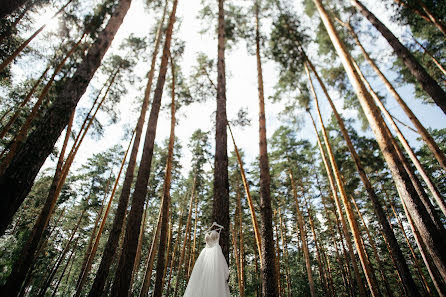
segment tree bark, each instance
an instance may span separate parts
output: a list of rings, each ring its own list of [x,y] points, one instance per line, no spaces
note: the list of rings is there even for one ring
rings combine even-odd
[[[260,232],[256,215],[252,198],[250,192],[249,185],[247,181],[242,161],[233,135],[231,127],[228,122],[228,127],[230,132],[237,158],[240,169],[241,176],[245,191],[250,211],[252,223],[254,231],[258,255],[262,259],[262,247],[261,243]],[[260,261],[262,264],[262,260]]]
[[[127,296],[130,286],[131,274],[134,263],[138,241],[138,237],[145,200],[147,193],[148,180],[150,175],[156,130],[166,74],[172,34],[178,0],[174,0],[173,7],[169,19],[169,24],[167,29],[160,69],[149,119],[146,134],[142,156],[134,191],[132,199],[132,204],[127,224],[122,253],[121,255],[111,291],[111,296]]]
[[[279,293],[277,286],[278,273],[275,269],[275,257],[272,218],[271,197],[269,165],[267,149],[266,125],[264,99],[263,80],[262,67],[260,53],[259,1],[255,0],[256,40],[256,50],[257,72],[258,85],[259,107],[259,153],[260,167],[260,212],[262,223],[260,230],[262,245],[262,263],[261,267],[262,287],[262,294],[266,297],[277,297]]]
[[[402,160],[398,156],[392,143],[391,136],[385,123],[371,97],[367,91],[355,69],[350,56],[338,35],[331,20],[322,5],[320,0],[314,0],[326,28],[357,95],[366,116],[391,172],[401,199],[406,207],[429,253],[437,267],[443,279],[446,279],[446,254],[441,251],[446,245],[446,239],[443,232],[437,228],[434,221],[430,217],[426,209],[420,200],[417,193],[402,164]]]
[[[9,295],[17,295],[20,291],[20,289],[26,277],[27,273],[30,273],[31,268],[37,252],[39,243],[41,241],[44,231],[48,225],[50,219],[55,207],[58,195],[55,195],[56,188],[60,180],[61,176],[63,162],[66,149],[70,135],[74,116],[74,111],[70,118],[70,119],[65,136],[52,182],[48,196],[42,209],[25,244],[20,256],[13,267],[11,273],[2,289],[3,292],[7,291]]]
[[[355,244],[366,279],[370,290],[373,296],[382,296],[376,283],[376,278],[373,273],[364,248],[356,219],[353,214],[348,198],[345,191],[344,185],[341,179],[339,170],[336,161],[335,161],[333,152],[323,121],[320,110],[317,96],[315,91],[313,85],[309,71],[307,67],[305,67],[310,85],[311,90],[314,98],[316,109],[321,127],[324,140],[327,150],[329,158],[334,174],[334,175],[347,216],[350,228],[352,232]],[[341,206],[337,204],[338,212],[342,212]]]
[[[220,235],[220,244],[226,260],[229,264],[229,192],[228,169],[227,142],[227,133],[226,126],[227,122],[226,107],[226,87],[225,64],[225,30],[224,7],[224,0],[219,0],[218,3],[219,10],[218,15],[218,47],[217,76],[217,93],[216,128],[215,141],[216,139],[214,162],[213,207],[213,220],[225,228]]]
[[[312,123],[314,127],[318,145],[321,153],[322,158],[329,180],[330,186],[332,193],[333,199],[335,203],[339,218],[341,222],[342,228],[342,232],[338,232],[344,235],[345,237],[348,248],[348,251],[353,268],[354,273],[359,292],[361,297],[365,297],[366,295],[365,289],[362,282],[359,271],[358,266],[351,242],[351,238],[349,233],[347,229],[347,225],[345,221],[337,192],[335,187],[333,175],[327,160],[318,132],[316,125],[313,118],[311,114],[308,110]],[[346,264],[348,269],[349,265],[348,260]],[[335,216],[337,218],[336,213]],[[343,244],[342,239],[341,242]],[[345,249],[344,252],[345,255]]]
[[[324,84],[311,61],[307,58],[308,65],[309,65],[316,77],[331,107],[339,125],[340,129],[354,162],[362,182],[367,192],[369,198],[372,203],[375,212],[386,239],[391,247],[395,262],[395,265],[404,285],[404,289],[408,297],[409,296],[420,296],[415,283],[412,278],[410,271],[394,234],[392,230],[379,200],[366,173],[358,155],[354,147],[344,123],[344,122],[341,116],[338,112]]]
[[[382,72],[370,56],[362,45],[357,34],[356,34],[351,26],[347,23],[341,22],[341,24],[347,27],[351,33],[357,45],[361,51],[364,57],[368,62],[373,69],[383,82],[386,87],[391,95],[393,96],[417,130],[420,135],[443,169],[446,170],[446,155],[439,147],[425,127],[421,123],[419,120],[401,97],[387,78]]]
[[[172,79],[171,102],[171,123],[167,159],[166,170],[163,189],[161,226],[160,235],[160,241],[158,253],[155,282],[153,297],[161,297],[163,292],[164,284],[164,274],[165,258],[168,229],[168,221],[170,205],[170,192],[171,188],[172,166],[174,149],[176,117],[175,115],[176,111],[175,98],[175,61],[171,55],[170,61],[171,65]],[[188,220],[188,225],[190,225],[191,214],[193,209],[191,200],[189,219]],[[192,193],[192,200],[194,193]]]
[[[91,79],[99,66],[104,55],[108,49],[128,10],[131,0],[120,0],[118,7],[117,7],[104,30],[99,33],[97,41],[92,46],[72,77],[68,79],[62,91],[61,90],[53,104],[48,110],[36,128],[29,136],[26,141],[17,152],[7,169],[0,177],[0,192],[2,192],[2,198],[0,204],[0,235],[4,234],[5,229],[12,219],[13,216],[29,192],[36,176],[49,154],[52,152],[54,146],[62,131],[68,123],[69,119],[81,97],[85,92]]]
[[[411,73],[420,84],[423,89],[443,111],[446,115],[446,93],[438,84],[421,65],[411,53],[381,21],[373,14],[358,0],[351,0],[352,5],[357,8],[383,36],[394,50],[396,55],[401,59]]]
[[[293,175],[291,169],[289,169],[289,174],[293,196],[296,207],[296,211],[298,222],[298,228],[300,232],[300,236],[302,241],[302,247],[304,255],[307,274],[311,297],[315,297],[316,294],[313,277],[312,272],[310,259],[307,241],[307,235],[304,226],[304,220],[300,208],[297,191]]]
[[[440,209],[446,217],[446,204],[438,189],[434,184],[419,160],[418,159],[413,150],[387,110],[364,76],[356,62],[353,61],[355,67],[357,72],[365,85],[369,91],[372,97],[379,108],[396,133],[402,145],[409,157],[412,161],[419,173],[422,177]]]
[[[87,279],[87,277],[91,269],[92,264],[98,248],[100,239],[102,235],[103,230],[110,211],[113,199],[116,191],[125,162],[133,139],[134,133],[133,133],[131,138],[127,149],[121,162],[120,169],[116,178],[107,206],[97,233],[94,244],[89,253],[85,267],[83,270],[81,270],[80,276],[74,297],[77,297],[81,295],[83,287]],[[105,195],[104,200],[105,202],[106,197]]]
[[[154,76],[157,56],[163,30],[162,29],[167,8],[167,0],[164,7],[163,15],[160,21],[155,41],[151,64],[143,102],[141,108],[140,114],[135,129],[135,138],[130,155],[128,164],[116,211],[115,212],[115,216],[110,234],[104,249],[101,261],[88,297],[94,297],[101,296],[108,276],[110,267],[113,262],[112,260],[116,252],[121,234],[122,227],[124,223],[125,214],[130,195],[131,188],[134,178],[134,174],[137,158],[139,148],[146,114],[148,108],[152,84]]]

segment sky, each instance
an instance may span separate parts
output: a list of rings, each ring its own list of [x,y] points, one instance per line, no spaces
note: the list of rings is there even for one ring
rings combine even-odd
[[[242,42],[226,52],[227,86],[227,108],[228,120],[233,119],[240,108],[247,108],[251,126],[243,128],[234,127],[233,131],[238,147],[245,151],[245,163],[252,163],[258,155],[258,102],[256,57],[247,53],[246,44]],[[198,33],[206,26],[213,26],[197,18],[201,5],[201,0],[179,0],[177,14],[181,24],[180,28],[174,32],[174,37],[178,36],[185,41],[185,50],[181,63],[184,76],[187,77],[196,61],[196,57],[199,52],[204,52],[211,58],[216,59],[217,51],[217,41],[212,34],[202,34]],[[105,150],[118,143],[122,143],[124,148],[128,145],[122,141],[124,124],[136,122],[138,105],[135,105],[135,98],[141,97],[141,86],[145,84],[145,80],[139,80],[129,87],[129,93],[122,98],[118,108],[120,119],[118,123],[106,128],[104,136],[100,140],[89,138],[82,145],[75,162],[75,168],[79,167],[91,155]],[[215,133],[212,129],[211,116],[216,107],[215,99],[208,102],[182,107],[177,116],[179,123],[176,128],[176,134],[183,147],[181,161],[185,175],[189,169],[191,156],[187,148],[188,139],[196,129],[211,131],[210,139],[213,146]],[[120,42],[131,33],[139,37],[148,36],[149,32],[156,21],[154,16],[144,8],[143,0],[133,0],[131,7],[106,57],[117,51]],[[284,121],[278,116],[283,108],[283,103],[274,103],[267,98],[273,94],[273,88],[279,76],[278,66],[273,62],[264,59],[263,64],[264,85],[266,102],[267,132],[269,138]],[[440,108],[426,105],[414,97],[413,86],[403,86],[397,89],[425,126],[435,128],[446,128],[446,122]],[[379,54],[379,63],[387,68],[391,65],[393,57],[391,50],[383,38],[372,38],[364,36],[364,42],[373,49],[372,58]],[[403,36],[406,29],[389,21],[393,11],[388,11],[380,1],[363,1],[398,37]],[[159,143],[168,137],[170,126],[170,113],[165,109],[160,115],[157,131],[156,140]],[[297,136],[315,143],[314,131],[306,117],[305,121]],[[393,115],[409,124],[409,121],[392,98],[387,98],[387,107]],[[334,91],[332,94],[337,107],[346,118],[357,118],[357,111],[342,109],[342,99]],[[419,147],[416,134],[404,127],[400,127],[412,146]],[[329,107],[319,89],[323,117],[326,123],[331,115]],[[143,61],[134,69],[142,78],[150,67],[149,62]],[[89,88],[78,106],[87,107],[90,102],[88,96],[93,88]],[[384,95],[387,89],[377,80],[373,80],[373,87]],[[308,53],[317,66],[321,62],[312,46]],[[99,88],[101,77],[97,74],[91,85]],[[300,21],[311,28],[312,24],[309,18],[305,17]],[[47,37],[42,37],[35,41],[36,44],[48,42]],[[41,22],[51,14],[51,10],[37,19]],[[18,73],[26,71],[20,64],[14,68]],[[163,103],[170,102],[169,93],[164,93]],[[53,162],[48,160],[43,168],[53,167]],[[234,149],[228,137],[228,153]],[[99,120],[107,121],[105,115],[100,113],[98,116]],[[391,80],[395,77],[395,73],[385,72]],[[58,24],[54,21],[49,29],[56,29]],[[359,133],[372,136],[371,130]],[[151,55],[150,43],[146,55]],[[35,71],[37,77],[39,70],[38,65]],[[25,60],[24,64],[33,62]],[[265,28],[266,34],[270,28]]]

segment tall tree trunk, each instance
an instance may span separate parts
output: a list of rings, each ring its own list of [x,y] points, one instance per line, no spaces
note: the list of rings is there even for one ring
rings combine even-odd
[[[351,0],[352,5],[357,8],[383,36],[394,50],[396,55],[401,59],[411,73],[420,84],[423,89],[443,111],[446,115],[446,93],[438,84],[421,65],[411,53],[383,23],[373,14],[358,0]]]
[[[87,209],[87,207],[85,207],[82,211],[82,212],[76,224],[71,233],[70,237],[63,250],[56,261],[54,266],[51,271],[44,284],[40,289],[39,293],[39,297],[45,295],[45,293],[49,286],[58,268],[61,264],[63,259],[68,251],[75,236],[78,230]],[[88,205],[88,201],[90,198],[90,196],[87,200],[86,204]],[[76,239],[76,243],[79,238],[79,235]],[[15,295],[8,295],[11,296],[17,296]]]
[[[237,206],[240,210],[238,213],[238,218],[235,218],[238,220],[239,234],[239,248],[240,270],[240,290],[239,294],[240,297],[244,297],[245,295],[245,266],[244,268],[245,262],[244,242],[243,225],[243,215],[242,217],[243,211],[241,201],[241,195],[238,181],[236,184],[236,188]]]
[[[306,68],[311,90],[313,94],[315,105],[324,140],[331,165],[333,169],[334,175],[347,216],[350,228],[352,232],[355,244],[366,279],[370,290],[373,296],[382,296],[376,283],[376,278],[373,273],[365,252],[365,249],[362,243],[362,238],[360,234],[358,225],[351,208],[340,174],[336,161],[335,161],[333,152],[323,121],[320,110],[317,96],[315,91],[313,85],[308,68]],[[341,206],[337,204],[338,212],[342,212]],[[370,184],[369,190],[372,189]]]
[[[2,192],[2,198],[0,204],[0,235],[4,234],[5,229],[12,219],[13,216],[29,192],[36,176],[44,162],[53,149],[55,144],[61,133],[68,123],[70,116],[74,111],[79,100],[86,90],[90,81],[97,69],[100,65],[103,57],[110,45],[130,6],[131,0],[120,0],[119,3],[104,30],[99,33],[97,41],[91,46],[87,54],[71,78],[69,78],[55,100],[53,104],[48,110],[36,128],[29,136],[26,141],[17,152],[15,156],[6,170],[0,177],[0,192]]]
[[[112,260],[116,252],[121,234],[122,227],[124,223],[124,218],[130,195],[131,188],[134,178],[134,174],[138,152],[140,144],[146,113],[148,108],[152,84],[154,76],[157,56],[161,39],[163,26],[167,8],[167,1],[166,1],[162,17],[159,24],[153,51],[150,70],[148,74],[148,79],[145,91],[144,98],[135,130],[135,138],[130,155],[128,164],[116,211],[115,212],[115,216],[110,234],[104,249],[101,261],[88,297],[92,297],[101,296],[108,276],[110,267],[113,262]]]
[[[351,25],[342,21],[338,20],[342,25],[348,28],[352,35],[355,42],[361,51],[364,57],[376,73],[380,78],[388,90],[390,94],[394,97],[397,102],[411,121],[427,146],[433,154],[444,170],[446,170],[446,155],[439,147],[425,127],[421,123],[419,120],[401,97],[387,78],[382,72],[368,53],[362,45],[360,41],[358,36]]]
[[[249,185],[247,181],[242,161],[233,135],[231,127],[228,122],[228,127],[233,141],[234,149],[236,153],[237,159],[240,169],[241,176],[245,191],[250,211],[252,223],[254,231],[258,255],[262,259],[262,253],[261,237],[257,219],[252,198],[250,192]],[[261,259],[260,262],[263,263]]]
[[[423,285],[426,289],[429,295],[431,296],[430,289],[427,282],[425,277],[421,269],[421,268],[418,257],[416,255],[411,243],[409,239],[402,223],[399,217],[396,212],[394,207],[390,199],[387,199],[390,206],[392,210],[393,214],[404,237],[411,254],[413,262],[414,262],[417,269],[418,274],[421,279]]]
[[[316,252],[316,257],[318,264],[319,273],[320,275],[320,279],[324,288],[324,290],[325,296],[329,296],[330,294],[329,286],[322,259],[317,236],[312,216],[311,212],[312,210],[309,203],[304,194],[303,197],[305,201],[306,209],[307,209],[310,226],[314,240],[315,244]]]
[[[168,229],[168,221],[170,205],[170,192],[171,186],[172,166],[174,149],[175,133],[175,128],[176,120],[175,115],[176,111],[175,98],[175,62],[172,56],[170,58],[172,77],[171,104],[171,123],[167,159],[166,170],[163,189],[161,225],[160,236],[160,241],[158,253],[155,282],[153,297],[161,297],[163,292],[164,284],[164,274],[165,258]],[[188,222],[189,226],[193,207],[191,202],[190,211]],[[192,200],[194,193],[192,193]],[[194,184],[193,188],[195,188]]]
[[[286,275],[285,273],[286,278],[287,294],[288,297],[291,297],[292,292],[291,291],[290,266],[289,268],[289,256],[288,251],[286,229],[286,222],[284,225],[283,220],[279,207],[278,213],[280,228],[280,232],[283,250],[284,250],[283,255],[283,256],[285,263],[285,267]]]
[[[153,235],[152,242],[146,261],[145,269],[143,278],[143,282],[140,290],[139,297],[146,297],[148,294],[149,289],[153,270],[153,265],[155,257],[155,254],[157,250],[159,241],[158,240],[159,235],[160,231],[162,216],[162,202],[160,206],[159,214],[155,231]]]
[[[256,41],[256,50],[257,72],[258,85],[259,107],[259,132],[260,188],[260,212],[262,223],[260,230],[262,245],[262,263],[261,267],[262,287],[262,294],[266,297],[275,297],[279,295],[277,284],[278,273],[275,269],[275,257],[272,218],[271,197],[269,165],[267,150],[266,126],[262,67],[260,53],[260,47],[259,0],[255,0]]]
[[[133,288],[134,284],[135,277],[137,277],[137,276],[141,262],[142,250],[142,246],[144,234],[146,226],[148,209],[149,209],[149,198],[146,202],[145,208],[139,233],[137,250],[136,253],[134,266],[132,272],[132,276],[130,286],[130,288]]]
[[[335,187],[333,175],[327,160],[318,132],[316,125],[312,116],[308,109],[308,113],[312,121],[313,127],[314,127],[318,145],[321,153],[322,158],[329,180],[330,186],[332,193],[333,199],[335,203],[339,218],[341,222],[342,228],[342,232],[339,232],[339,234],[344,234],[348,248],[349,257],[352,264],[356,282],[361,297],[365,297],[366,293],[360,275],[356,258],[354,254],[352,245],[350,235],[347,229],[347,225],[345,221],[344,217],[337,192]],[[346,264],[348,270],[349,264],[348,260]],[[335,213],[336,221],[338,219]],[[346,254],[345,251],[344,249],[344,254]],[[341,242],[343,244],[342,239]]]
[[[370,95],[367,91],[355,69],[350,55],[345,48],[320,0],[314,0],[326,28],[357,95],[361,105],[368,120],[391,172],[400,196],[418,231],[429,253],[437,267],[443,279],[446,279],[446,254],[441,251],[446,245],[446,239],[443,232],[437,229],[435,223],[430,217],[426,209],[420,200],[417,193],[402,164],[402,160],[398,156],[393,145],[390,134]]]
[[[74,111],[70,118],[70,119],[65,136],[52,182],[48,196],[42,209],[34,225],[30,235],[27,240],[27,243],[25,244],[20,256],[14,265],[10,274],[4,286],[2,286],[2,291],[12,296],[18,294],[28,272],[29,274],[38,249],[38,245],[42,238],[44,231],[48,225],[50,219],[55,207],[58,195],[55,195],[56,188],[60,181],[64,159],[66,149],[70,135],[74,116]]]
[[[71,268],[74,261],[71,261],[71,260],[77,249],[78,245],[78,241],[77,239],[76,243],[72,249],[70,254],[64,267],[60,275],[55,287],[51,296],[52,297],[54,297],[55,296],[60,285],[67,269],[70,264],[71,264]]]
[[[47,23],[43,25],[37,30],[26,40],[8,57],[0,64],[0,72],[2,71],[17,57],[28,45],[38,34],[44,30],[47,24]],[[54,14],[51,18],[52,19],[58,16],[73,0],[68,0],[68,2]],[[22,1],[23,3],[23,0],[15,0],[11,1],[11,0],[8,2],[18,2]],[[1,17],[2,11],[0,8],[0,19]]]
[[[172,254],[171,262],[170,264],[169,275],[166,292],[166,296],[169,296],[171,279],[172,279],[175,263],[176,257],[175,259],[177,249],[181,240],[183,216],[183,210],[182,208],[180,215],[180,217],[177,232],[177,236]],[[140,294],[140,297],[144,297],[146,296],[141,296]]]
[[[404,285],[405,291],[408,296],[420,296],[415,283],[412,278],[409,268],[401,251],[397,240],[392,230],[379,200],[366,173],[358,155],[354,147],[347,130],[345,127],[344,122],[337,110],[324,84],[311,61],[307,58],[307,62],[315,75],[331,107],[339,125],[341,132],[349,150],[361,179],[362,182],[372,203],[376,215],[381,226],[386,239],[390,246],[396,262],[394,263],[401,278]]]
[[[446,204],[438,189],[434,184],[419,160],[418,159],[413,150],[387,110],[376,93],[374,91],[369,83],[364,76],[357,63],[353,61],[356,70],[365,85],[369,91],[372,97],[379,108],[396,133],[400,141],[406,152],[409,156],[419,173],[422,177],[428,188],[431,192],[434,199],[442,212],[446,217]]]
[[[186,248],[187,244],[190,240],[190,236],[191,222],[192,211],[193,199],[195,195],[195,191],[196,181],[194,176],[194,180],[192,188],[191,197],[191,198],[189,202],[189,208],[188,215],[185,232],[185,236],[178,264],[177,275],[174,294],[174,297],[177,297],[178,292],[179,288],[179,284],[181,279],[183,269],[182,269],[185,257]]]
[[[80,276],[76,290],[76,293],[73,295],[76,297],[80,296],[84,285],[87,279],[87,277],[91,269],[92,264],[98,248],[100,239],[105,226],[106,221],[111,208],[113,199],[115,195],[122,171],[124,167],[131,144],[133,139],[134,133],[133,133],[131,138],[127,149],[121,162],[121,165],[112,190],[108,203],[96,236],[95,241],[89,253],[85,267],[80,273]],[[106,200],[107,192],[104,198],[104,202]]]
[[[147,193],[147,186],[150,173],[158,118],[167,69],[168,59],[175,16],[178,0],[174,0],[173,7],[169,19],[169,24],[167,29],[160,69],[149,119],[146,134],[142,156],[134,191],[132,199],[132,206],[129,214],[124,241],[122,254],[121,255],[111,291],[111,296],[127,296],[129,290],[132,270],[134,263],[138,241],[138,237],[145,200]]]
[[[24,5],[28,0],[8,0],[4,1],[0,1],[2,2],[0,6],[0,19],[2,19],[8,15],[12,13]]]
[[[296,207],[296,211],[298,222],[298,228],[300,232],[300,236],[302,241],[302,246],[304,255],[307,274],[311,297],[315,297],[316,293],[314,283],[311,266],[310,258],[307,241],[307,236],[304,225],[304,220],[301,212],[299,203],[298,199],[298,195],[293,175],[291,169],[289,169],[289,174],[293,196]]]
[[[351,201],[352,201],[356,211],[363,224],[368,239],[373,251],[374,256],[378,266],[378,269],[380,272],[385,289],[388,296],[393,296],[389,283],[385,274],[385,270],[378,252],[375,241],[371,235],[368,226],[361,213],[354,197],[351,197]],[[404,290],[406,291],[406,289],[404,286]],[[396,267],[398,271],[398,267],[394,266]],[[406,295],[408,295],[407,292]]]
[[[229,264],[229,192],[228,169],[227,142],[227,133],[226,126],[227,122],[226,107],[226,85],[225,62],[225,31],[224,0],[218,0],[218,41],[217,80],[217,93],[216,128],[215,141],[216,139],[214,162],[213,207],[213,217],[214,221],[223,226],[224,230],[220,235],[220,244],[226,260]]]
[[[189,277],[195,263],[196,253],[196,241],[197,233],[198,213],[198,195],[195,195],[195,200],[194,205],[195,203],[194,220],[194,233],[192,251],[192,256],[190,259],[188,270],[188,277]]]

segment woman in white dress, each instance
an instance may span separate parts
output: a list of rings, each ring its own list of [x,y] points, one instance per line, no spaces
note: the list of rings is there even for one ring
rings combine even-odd
[[[201,252],[196,261],[186,289],[184,297],[230,297],[229,287],[227,282],[229,275],[228,265],[219,244],[220,233],[223,227],[214,222],[210,228],[206,232],[205,238],[206,244],[205,248]],[[216,225],[217,229],[211,229]]]

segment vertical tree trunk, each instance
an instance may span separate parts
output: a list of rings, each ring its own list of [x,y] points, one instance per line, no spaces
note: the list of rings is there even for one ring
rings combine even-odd
[[[237,206],[240,210],[238,214],[238,218],[239,228],[239,248],[240,270],[240,293],[239,297],[244,297],[245,295],[245,266],[244,268],[245,262],[244,244],[243,225],[243,215],[242,217],[243,211],[241,203],[241,195],[239,185],[237,182],[236,187]]]
[[[297,191],[293,175],[291,169],[289,169],[289,174],[293,196],[296,207],[296,211],[298,222],[298,228],[300,232],[300,236],[302,241],[302,247],[305,259],[306,268],[311,297],[315,297],[316,293],[314,283],[312,272],[310,259],[307,241],[307,237],[306,232],[304,226],[304,220],[300,208]]]
[[[171,279],[172,279],[175,262],[176,258],[175,259],[177,249],[180,241],[181,241],[181,236],[183,217],[183,210],[182,208],[180,215],[180,217],[177,232],[177,236],[172,254],[171,262],[170,264],[169,275],[166,292],[166,296],[169,296]],[[144,296],[139,296],[142,297]]]
[[[408,296],[419,296],[419,294],[415,283],[412,278],[409,268],[401,251],[398,243],[385,214],[380,202],[364,169],[355,148],[354,147],[347,130],[345,127],[344,122],[337,110],[324,84],[311,61],[307,58],[308,65],[309,65],[316,77],[331,107],[339,125],[342,135],[345,140],[363,184],[372,203],[376,215],[381,226],[386,239],[392,249],[392,254],[394,255],[395,265],[404,285],[405,291]]]
[[[322,131],[322,133],[327,150],[330,162],[333,169],[335,179],[344,205],[348,220],[353,236],[355,244],[366,279],[370,290],[373,296],[382,296],[376,283],[376,278],[373,273],[366,255],[364,247],[362,243],[362,238],[360,234],[356,219],[353,214],[350,203],[349,203],[336,161],[335,161],[333,152],[323,121],[320,111],[318,100],[310,75],[308,68],[306,68],[311,90],[313,94],[315,105]],[[338,212],[342,212],[341,207],[337,205]],[[369,189],[371,189],[370,185]]]
[[[224,7],[224,0],[218,0],[218,36],[217,85],[217,96],[216,125],[215,140],[216,140],[214,161],[213,208],[213,215],[214,221],[223,226],[225,231],[221,232],[220,237],[220,243],[222,250],[227,262],[229,262],[229,192],[228,169],[227,142],[227,135],[226,126],[227,122],[226,107],[226,87],[225,64],[225,30]]]
[[[195,195],[195,200],[194,205],[195,203],[194,220],[194,233],[192,251],[192,256],[189,263],[188,271],[188,275],[189,277],[192,270],[195,263],[196,251],[196,239],[197,233],[198,213],[198,195]]]
[[[76,241],[76,243],[71,251],[71,252],[63,269],[60,275],[55,287],[51,296],[52,297],[54,297],[55,296],[60,285],[67,269],[70,264],[72,265],[70,266],[71,268],[74,261],[71,261],[72,258],[75,253],[78,246],[78,241]]]
[[[350,234],[347,229],[347,225],[345,221],[337,192],[335,187],[334,180],[332,173],[325,155],[321,140],[320,140],[317,128],[313,118],[311,114],[308,109],[308,113],[312,121],[315,132],[317,139],[318,146],[320,150],[323,162],[328,176],[333,198],[342,226],[342,232],[338,232],[344,234],[347,243],[350,260],[352,264],[357,286],[361,297],[365,297],[366,295],[364,286],[363,286],[358,267],[351,242]],[[347,268],[350,266],[347,260]],[[336,219],[338,217],[335,215]],[[341,242],[343,244],[342,239]]]
[[[257,249],[258,254],[260,258],[260,263],[262,263],[262,250],[261,237],[256,215],[252,198],[251,196],[248,182],[247,182],[242,160],[237,147],[237,146],[230,126],[228,122],[228,127],[230,132],[237,158],[240,169],[241,176],[245,191],[250,211],[252,223],[254,231],[255,238]]]
[[[163,292],[164,284],[164,274],[165,258],[168,229],[168,221],[170,205],[170,199],[171,182],[172,170],[173,154],[175,138],[176,111],[175,98],[175,62],[171,55],[170,59],[172,76],[171,105],[171,122],[167,160],[166,169],[163,188],[162,209],[160,237],[160,242],[158,252],[157,265],[156,270],[155,285],[153,293],[153,297],[161,297]],[[192,194],[190,208],[190,212],[188,220],[188,225],[190,225],[191,215],[193,209],[192,204],[194,192]],[[193,187],[195,189],[195,183]]]
[[[373,14],[358,0],[351,0],[352,5],[358,9],[382,35],[394,50],[396,55],[401,59],[411,73],[420,84],[423,89],[443,111],[446,115],[446,93],[438,84],[420,64],[412,54],[380,20]]]
[[[130,195],[131,188],[134,178],[134,174],[139,147],[146,114],[148,108],[152,84],[154,76],[157,56],[163,30],[162,29],[167,8],[167,1],[166,1],[162,17],[159,24],[157,33],[155,38],[150,70],[148,74],[148,79],[145,91],[144,98],[141,108],[140,114],[135,129],[135,137],[126,172],[114,219],[111,231],[103,252],[102,258],[91,289],[87,297],[92,297],[101,296],[108,276],[110,267],[113,262],[112,260],[116,252],[121,234],[122,227],[124,223],[124,218]]]
[[[385,274],[385,270],[380,257],[377,249],[375,240],[374,240],[369,231],[369,229],[366,222],[363,217],[355,200],[354,197],[351,197],[351,201],[352,201],[356,211],[364,226],[364,229],[367,235],[367,237],[372,248],[374,256],[378,266],[378,268],[380,272],[385,289],[388,296],[393,296],[393,294],[390,288],[387,278]],[[407,290],[405,286],[404,288],[405,292]],[[398,267],[395,266],[395,267],[398,271]],[[414,291],[417,292],[419,291]]]
[[[437,228],[434,221],[430,217],[426,209],[420,200],[417,193],[402,164],[402,160],[397,155],[387,128],[372,99],[355,70],[351,57],[345,48],[320,0],[314,0],[326,28],[357,95],[361,105],[368,120],[391,172],[400,196],[412,219],[429,253],[437,267],[443,279],[446,279],[446,254],[442,251],[446,243],[446,239],[443,232]],[[443,97],[446,98],[446,93]]]
[[[275,268],[277,272],[277,284],[278,296],[281,297],[283,296],[283,290],[282,290],[280,277],[281,275],[280,270],[281,272],[280,261],[281,257],[280,254],[279,239],[279,235],[277,223],[277,219],[276,218],[276,223],[274,224],[275,242],[275,256],[276,254],[275,263]],[[276,212],[274,210],[274,216],[276,216]]]
[[[361,51],[364,57],[368,62],[373,69],[383,82],[389,92],[395,99],[413,124],[430,150],[433,154],[444,170],[446,170],[446,156],[438,146],[438,145],[427,130],[421,123],[412,111],[401,97],[387,78],[381,71],[362,45],[360,41],[358,36],[350,25],[349,23],[339,22],[348,28],[352,35],[355,42]]]
[[[180,256],[177,271],[177,275],[174,294],[174,297],[177,297],[180,282],[183,270],[182,268],[183,266],[187,244],[190,239],[191,220],[192,212],[193,199],[195,195],[195,187],[196,185],[195,176],[192,188],[191,197],[189,203],[189,210],[188,215],[185,232],[185,236]]]
[[[137,246],[138,236],[147,190],[148,179],[150,175],[156,130],[166,74],[172,34],[178,0],[174,0],[173,6],[171,14],[169,18],[169,23],[166,34],[159,74],[147,128],[142,157],[136,181],[132,199],[132,206],[130,211],[125,234],[122,254],[121,255],[111,291],[111,296],[127,296],[129,290],[131,277],[131,272],[133,268]]]
[[[97,41],[91,46],[87,54],[71,78],[69,78],[55,100],[53,105],[49,108],[37,127],[29,136],[26,141],[17,152],[10,164],[3,174],[0,175],[0,192],[2,192],[2,198],[0,204],[0,234],[3,234],[7,226],[10,222],[13,216],[29,192],[37,174],[48,156],[52,151],[57,140],[69,121],[70,116],[74,111],[79,100],[86,90],[91,79],[99,66],[104,55],[108,49],[130,6],[131,0],[120,0],[119,3],[104,30],[99,33]]]
[[[306,208],[308,212],[309,221],[315,244],[316,252],[316,258],[318,263],[318,267],[321,281],[324,289],[325,296],[329,296],[329,285],[327,280],[327,276],[325,275],[325,271],[323,263],[321,256],[320,250],[317,237],[311,211],[310,205],[307,200],[304,194],[303,197],[305,201]]]
[[[269,164],[267,150],[266,124],[264,100],[263,80],[262,67],[260,53],[259,1],[255,0],[256,26],[256,50],[257,72],[258,85],[259,107],[259,138],[260,182],[260,211],[262,223],[260,230],[262,245],[262,263],[261,267],[262,273],[262,294],[266,297],[274,297],[278,296],[277,280],[278,276],[277,271],[275,271],[275,259],[274,246],[271,203],[270,182]]]
[[[30,235],[21,253],[21,256],[14,265],[10,274],[6,282],[2,287],[2,291],[12,296],[18,294],[27,274],[31,272],[30,271],[38,249],[38,245],[42,238],[44,231],[48,225],[50,219],[55,207],[58,196],[55,192],[61,177],[63,163],[66,149],[69,139],[74,118],[74,111],[70,118],[65,137],[58,160],[49,193],[42,209],[34,225]]]
[[[132,272],[132,276],[130,284],[130,288],[132,288],[134,284],[134,280],[138,273],[141,261],[142,249],[142,245],[145,229],[146,227],[147,215],[149,207],[149,198],[146,202],[145,208],[139,233],[138,242],[134,266]]]
[[[152,243],[146,261],[145,269],[143,278],[143,282],[140,290],[139,297],[146,297],[148,293],[151,279],[152,275],[154,259],[155,259],[155,254],[157,250],[159,241],[158,240],[159,235],[160,231],[162,216],[162,204],[161,202],[158,219],[156,227],[155,232],[153,235]]]
[[[122,171],[124,167],[131,144],[133,139],[134,133],[133,133],[131,138],[127,149],[121,162],[121,165],[112,190],[107,206],[96,236],[95,241],[88,256],[87,261],[83,270],[81,270],[80,276],[74,297],[80,296],[84,285],[88,275],[91,269],[92,264],[98,248],[100,239],[102,235],[103,230],[110,211],[113,199],[118,185]],[[107,191],[104,197],[104,202],[106,199]]]
[[[431,192],[440,209],[446,217],[446,204],[443,198],[420,162],[404,136],[383,104],[378,96],[374,91],[364,76],[362,72],[356,62],[352,61],[358,74],[369,91],[372,97],[379,108],[396,133],[400,141],[406,152],[409,156],[419,173],[422,177],[428,188]]]
[[[291,297],[292,292],[291,291],[290,266],[289,268],[289,256],[288,251],[286,229],[286,222],[284,225],[281,213],[279,208],[278,214],[279,218],[280,230],[281,239],[284,252],[283,251],[283,256],[285,263],[286,279],[287,293],[287,297]]]
[[[431,295],[429,286],[428,285],[425,277],[423,273],[422,272],[418,257],[417,257],[410,241],[407,235],[403,225],[395,210],[395,208],[389,198],[388,202],[392,210],[393,214],[404,237],[407,245],[411,253],[412,259],[415,264],[418,273],[422,281],[422,283],[426,289],[429,295]]]

